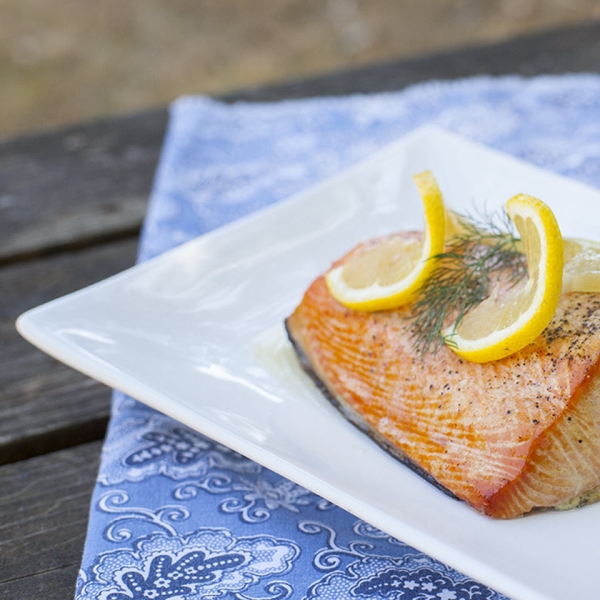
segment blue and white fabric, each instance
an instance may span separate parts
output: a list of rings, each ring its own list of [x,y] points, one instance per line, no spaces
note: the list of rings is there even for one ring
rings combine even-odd
[[[88,533],[76,593],[77,600],[274,600],[279,599],[499,600],[505,597],[378,530],[305,489],[117,391],[91,507]],[[584,74],[533,78],[477,78],[452,82],[430,82],[392,93],[253,104],[226,104],[203,97],[186,97],[174,102],[142,236],[139,259],[144,261],[179,244],[258,209],[277,202],[341,170],[422,124],[432,123],[564,175],[600,187],[600,77]]]

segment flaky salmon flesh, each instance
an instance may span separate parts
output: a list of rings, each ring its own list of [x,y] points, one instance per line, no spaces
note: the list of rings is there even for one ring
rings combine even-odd
[[[349,310],[337,302],[329,293],[322,275],[311,284],[297,309],[286,321],[287,332],[305,369],[342,414],[389,452],[443,490],[485,514],[499,518],[512,518],[543,508],[569,509],[600,498],[600,293],[564,293],[552,322],[538,339],[514,355],[494,362],[475,364],[462,359],[446,347],[424,357],[415,352],[411,335],[410,306],[372,313]],[[364,243],[340,260],[335,266],[364,250]]]

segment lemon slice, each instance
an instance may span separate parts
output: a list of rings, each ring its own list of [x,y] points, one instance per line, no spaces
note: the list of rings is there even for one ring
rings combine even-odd
[[[422,238],[391,238],[387,241],[374,247],[344,264],[329,271],[326,276],[326,283],[331,294],[341,303],[347,307],[357,310],[372,311],[394,308],[412,301],[416,296],[418,291],[436,267],[435,261],[429,259],[444,251],[446,213],[441,193],[433,174],[428,170],[413,177],[423,203],[425,218],[424,234]]]
[[[453,325],[442,332],[452,349],[462,357],[473,362],[486,362],[499,359],[518,351],[537,338],[550,322],[556,310],[561,292],[564,256],[563,241],[556,219],[550,208],[540,200],[524,194],[519,194],[510,199],[506,206],[508,214],[516,226],[521,236],[528,265],[528,278],[524,286],[507,294],[502,298],[494,294],[467,313],[455,330]]]
[[[564,240],[563,292],[600,292],[600,243],[594,241],[572,238]]]

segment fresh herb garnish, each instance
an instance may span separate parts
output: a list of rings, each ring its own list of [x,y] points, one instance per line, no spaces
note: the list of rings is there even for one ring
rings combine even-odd
[[[431,258],[439,263],[432,276],[422,287],[412,310],[412,335],[415,348],[421,355],[436,351],[444,344],[452,345],[452,335],[444,337],[441,332],[451,317],[454,322],[454,331],[467,312],[479,304],[489,296],[494,275],[504,273],[510,285],[515,285],[527,275],[526,256],[517,250],[518,239],[515,235],[514,227],[505,211],[501,216],[484,214],[473,216],[456,215],[460,224],[459,233],[448,241],[446,251]]]

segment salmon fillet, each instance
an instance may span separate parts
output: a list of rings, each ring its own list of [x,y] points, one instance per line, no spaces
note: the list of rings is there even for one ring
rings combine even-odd
[[[443,490],[464,501],[482,513],[499,518],[513,518],[539,508],[571,508],[600,498],[600,293],[564,293],[553,320],[540,337],[518,353],[498,361],[481,364],[466,362],[445,346],[434,355],[419,356],[413,349],[410,328],[410,306],[372,313],[349,310],[337,302],[329,292],[322,275],[311,284],[294,313],[286,321],[287,332],[305,369],[343,415],[396,457]],[[339,261],[337,265],[381,240],[359,246]]]

